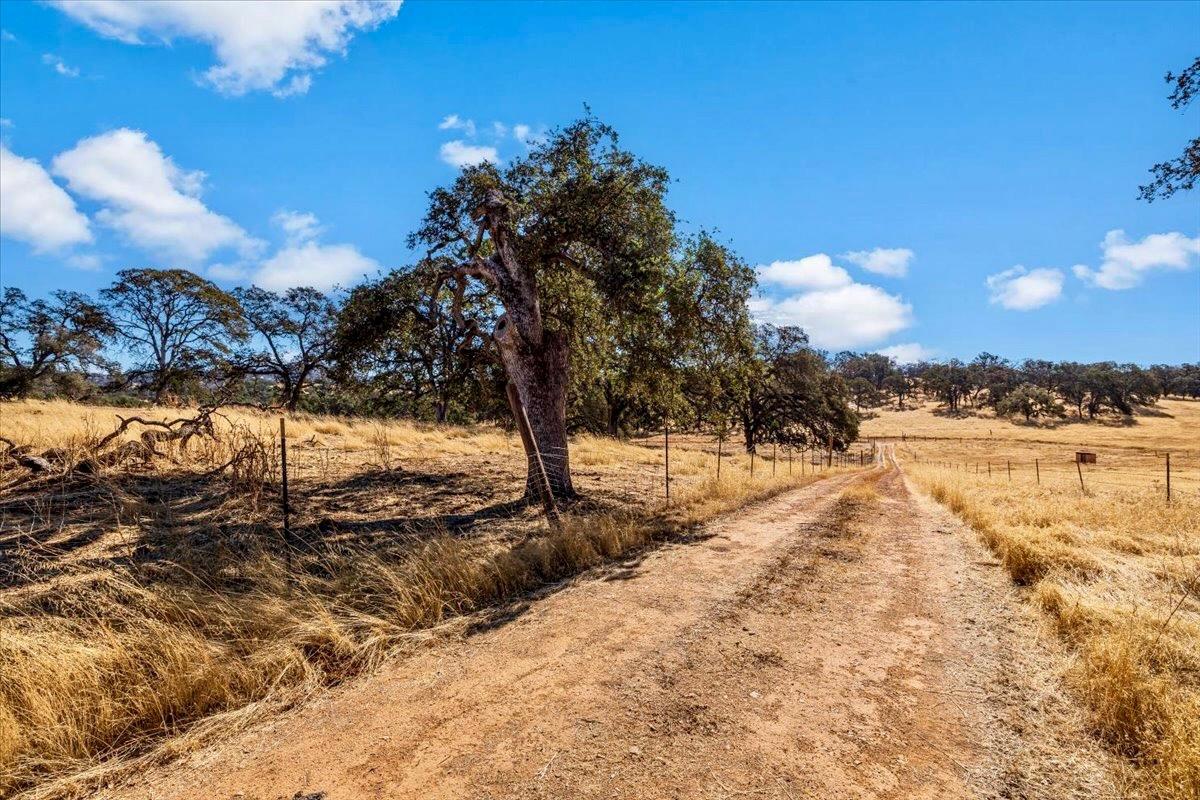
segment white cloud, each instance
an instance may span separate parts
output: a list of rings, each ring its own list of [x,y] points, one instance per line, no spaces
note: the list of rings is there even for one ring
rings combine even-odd
[[[93,254],[75,254],[67,257],[66,261],[68,265],[74,268],[86,271],[98,271],[102,268],[103,260],[100,256]]]
[[[0,118],[0,128],[10,128],[15,126],[11,119],[7,118]]]
[[[318,219],[313,213],[282,210],[273,216],[272,221],[284,232],[289,244],[294,245],[315,239],[323,230],[319,223]]]
[[[844,253],[842,257],[864,269],[871,272],[891,277],[902,277],[906,275],[909,267],[915,256],[912,250],[905,248],[877,248],[867,251],[853,251]]]
[[[756,268],[761,281],[791,288],[816,289],[827,289],[850,285],[853,281],[848,272],[841,267],[834,265],[830,257],[822,252],[814,255],[791,261],[776,261],[766,265],[760,265]]]
[[[230,264],[220,263],[208,266],[206,270],[207,276],[215,280],[230,281],[242,281],[247,275],[247,270],[242,264]]]
[[[59,57],[51,53],[47,53],[42,56],[43,63],[53,68],[61,76],[73,78],[79,77],[80,73],[79,68],[70,67]]]
[[[285,98],[307,93],[312,84],[312,75],[306,74],[295,75],[284,84],[272,90],[271,94],[277,98]]]
[[[1130,241],[1123,230],[1110,230],[1102,242],[1103,259],[1098,271],[1084,265],[1073,266],[1073,273],[1087,284],[1110,290],[1120,290],[1132,288],[1140,284],[1148,272],[1158,269],[1185,270],[1195,265],[1200,258],[1200,237],[1190,238],[1179,232],[1149,235],[1137,242]]]
[[[912,307],[897,296],[890,295],[875,286],[853,283],[842,287],[812,291],[779,300],[760,297],[751,301],[750,310],[755,319],[779,325],[796,325],[805,329],[815,347],[835,350],[858,347],[880,341],[912,325]]]
[[[361,254],[354,246],[346,244],[323,245],[310,241],[302,244],[286,247],[262,264],[254,276],[254,283],[269,290],[278,291],[297,286],[310,286],[326,292],[336,286],[348,286],[364,276],[378,271],[381,267],[377,262]]]
[[[359,31],[370,31],[397,15],[402,0],[240,0],[234,3],[217,0],[192,0],[186,3],[169,0],[51,0],[51,4],[101,35],[130,44],[145,44],[147,40],[168,43],[176,38],[197,40],[211,47],[218,62],[203,73],[202,82],[227,95],[238,96],[257,90],[271,90],[278,96],[303,93],[311,83],[311,73],[325,65],[330,55],[345,55],[349,43]]]
[[[469,144],[461,140],[453,140],[440,145],[440,157],[445,163],[459,168],[474,165],[485,162],[499,163],[498,151],[495,147]]]
[[[317,239],[325,230],[314,213],[283,210],[273,215],[272,222],[285,233],[286,245],[268,259],[257,265],[252,277],[253,283],[269,290],[278,291],[300,286],[310,286],[326,292],[338,286],[346,287],[355,283],[364,276],[378,272],[381,267],[376,261],[360,253],[357,248],[349,244],[323,245]],[[242,280],[247,276],[245,264],[216,264],[208,268],[209,276],[224,280]]]
[[[1029,270],[1019,265],[1008,270],[988,276],[985,282],[990,294],[990,302],[1011,310],[1027,311],[1039,308],[1058,299],[1062,291],[1064,275],[1061,270],[1044,268]]]
[[[40,253],[60,250],[69,246],[91,242],[93,238],[87,217],[78,211],[73,200],[50,176],[36,160],[18,156],[0,144],[0,234],[26,242]]]
[[[466,136],[473,138],[476,134],[476,127],[473,120],[460,118],[457,114],[452,114],[445,117],[438,126],[438,130],[460,130],[464,132]]]
[[[181,170],[144,132],[123,128],[80,141],[72,150],[59,154],[53,161],[53,172],[66,179],[70,190],[100,203],[103,207],[95,216],[99,222],[118,231],[134,244],[156,253],[188,263],[204,262],[215,250],[235,248],[242,256],[250,256],[261,250],[262,243],[252,238],[232,220],[211,211],[198,199],[205,176],[203,172]]]
[[[547,140],[547,132],[544,127],[535,131],[530,125],[522,123],[518,123],[512,126],[513,138],[528,148],[541,144]]]
[[[898,344],[878,349],[874,352],[890,357],[900,365],[911,364],[930,359],[935,355],[935,351],[929,349],[918,343],[913,342]]]
[[[13,42],[17,41],[17,37],[7,30],[5,29],[0,29],[0,40]]]

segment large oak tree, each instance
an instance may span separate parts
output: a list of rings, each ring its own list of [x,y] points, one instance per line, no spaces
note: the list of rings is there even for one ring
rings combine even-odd
[[[675,243],[674,217],[663,201],[669,181],[665,170],[647,163],[620,147],[614,130],[589,116],[557,131],[526,155],[503,168],[487,163],[465,169],[451,185],[431,192],[427,215],[412,239],[413,246],[425,246],[430,257],[449,257],[453,261],[440,275],[458,298],[473,284],[483,287],[501,311],[490,333],[506,373],[527,410],[533,435],[544,455],[552,488],[559,497],[575,495],[569,467],[566,416],[569,376],[574,352],[581,349],[589,334],[582,323],[591,309],[602,308],[608,316],[631,324],[660,315]]]

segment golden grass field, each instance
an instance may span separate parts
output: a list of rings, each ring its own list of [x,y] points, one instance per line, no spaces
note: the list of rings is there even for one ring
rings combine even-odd
[[[1071,648],[1070,682],[1090,712],[1094,733],[1137,765],[1129,780],[1132,793],[1181,800],[1200,797],[1200,457],[1200,402],[1168,399],[1130,425],[1067,423],[1052,427],[1017,425],[985,415],[955,418],[935,415],[930,408],[906,412],[886,411],[863,425],[862,436],[894,440],[901,463],[916,485],[953,510],[982,536],[1018,584],[1029,586],[1029,596]],[[1078,470],[1072,460],[1076,449],[1097,452],[1098,463]],[[1166,501],[1165,454],[1172,454],[1172,499]]]
[[[537,512],[516,502],[524,483],[524,457],[517,437],[493,426],[455,427],[293,415],[288,420],[293,525],[306,543],[288,559],[281,553],[277,418],[237,409],[220,420],[218,440],[201,440],[143,467],[136,465],[89,475],[31,477],[23,470],[0,471],[0,709],[0,792],[40,798],[75,795],[124,771],[183,752],[367,670],[442,631],[464,630],[522,596],[752,501],[819,478],[802,459],[759,457],[752,479],[748,456],[729,443],[718,484],[714,441],[701,435],[671,436],[672,507],[664,507],[662,438],[623,442],[583,435],[572,440],[572,471],[585,497],[555,530]],[[978,532],[1073,653],[1068,675],[1097,735],[1136,764],[1128,779],[1132,795],[1178,799],[1200,795],[1200,425],[1200,403],[1170,400],[1127,424],[1104,422],[1023,425],[981,414],[950,417],[928,406],[904,412],[885,410],[863,424],[861,437],[891,442],[913,484],[946,505]],[[33,401],[0,404],[0,437],[77,456],[130,410]],[[1084,490],[1072,458],[1080,448],[1097,453],[1099,463],[1083,467]],[[241,450],[254,457],[216,475],[207,472]],[[1165,501],[1165,453],[1172,455],[1172,501]],[[136,412],[164,419],[183,415],[173,408]]]
[[[718,483],[714,442],[703,437],[671,437],[672,505],[664,506],[661,438],[638,443],[583,436],[573,440],[572,461],[577,487],[587,497],[552,530],[537,512],[516,502],[523,490],[525,461],[518,438],[495,427],[452,427],[293,415],[288,422],[292,525],[306,544],[286,559],[281,549],[277,418],[238,409],[219,420],[217,440],[199,440],[150,464],[83,474],[33,476],[18,468],[0,472],[0,736],[0,792],[40,798],[79,794],[123,771],[182,752],[378,664],[392,653],[418,645],[440,627],[463,628],[483,612],[744,504],[823,477],[804,465],[759,458],[753,479],[745,453],[726,454]],[[130,410],[31,401],[0,404],[0,436],[38,449],[59,448],[75,459]],[[184,415],[177,409],[142,409],[138,415],[163,419]],[[208,473],[238,451],[251,456],[219,474]]]

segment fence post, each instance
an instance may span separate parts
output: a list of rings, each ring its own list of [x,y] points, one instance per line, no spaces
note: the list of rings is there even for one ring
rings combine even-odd
[[[289,487],[288,482],[286,432],[285,418],[280,416],[280,425],[281,468],[282,488],[283,535],[285,546],[285,555],[289,572],[291,567],[291,559],[292,539],[290,529]]]
[[[1040,487],[1040,467],[1039,460],[1035,457],[1035,471],[1036,475],[1037,483]]]
[[[755,461],[755,457],[756,453],[755,449],[751,449],[750,468],[750,476],[752,479],[754,475]]]
[[[791,477],[793,466],[793,446],[789,444],[788,449],[788,465],[789,469],[788,473]]]
[[[1169,451],[1166,455],[1166,492],[1167,502],[1170,503],[1171,499],[1171,457]]]
[[[670,479],[669,442],[669,419],[664,419],[664,463],[665,491],[666,505],[670,506]]]
[[[1077,471],[1078,472],[1081,489],[1081,493],[1082,492],[1086,494],[1082,473],[1081,464],[1077,455],[1076,459]]]
[[[723,436],[718,435],[717,469],[716,474],[716,479],[719,483],[721,468]]]
[[[988,461],[987,464],[987,473],[989,478],[991,477],[992,473],[990,461]]]
[[[772,447],[772,477],[774,477],[776,473],[776,462],[777,444],[773,442]]]
[[[1006,461],[1007,468],[1008,480],[1011,484],[1011,461],[1009,460],[1010,461]]]

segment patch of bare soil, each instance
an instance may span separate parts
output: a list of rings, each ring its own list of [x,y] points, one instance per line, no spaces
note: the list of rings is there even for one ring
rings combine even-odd
[[[320,792],[327,798],[827,798],[995,797],[1002,798],[1114,797],[1102,755],[1084,735],[1058,684],[1061,656],[1018,601],[1008,581],[974,536],[937,507],[910,494],[897,468],[873,471],[881,497],[876,502],[838,500],[838,492],[863,477],[833,477],[709,525],[691,540],[597,572],[483,622],[467,636],[439,639],[427,650],[329,694],[325,699],[109,792],[103,797],[272,800]]]

